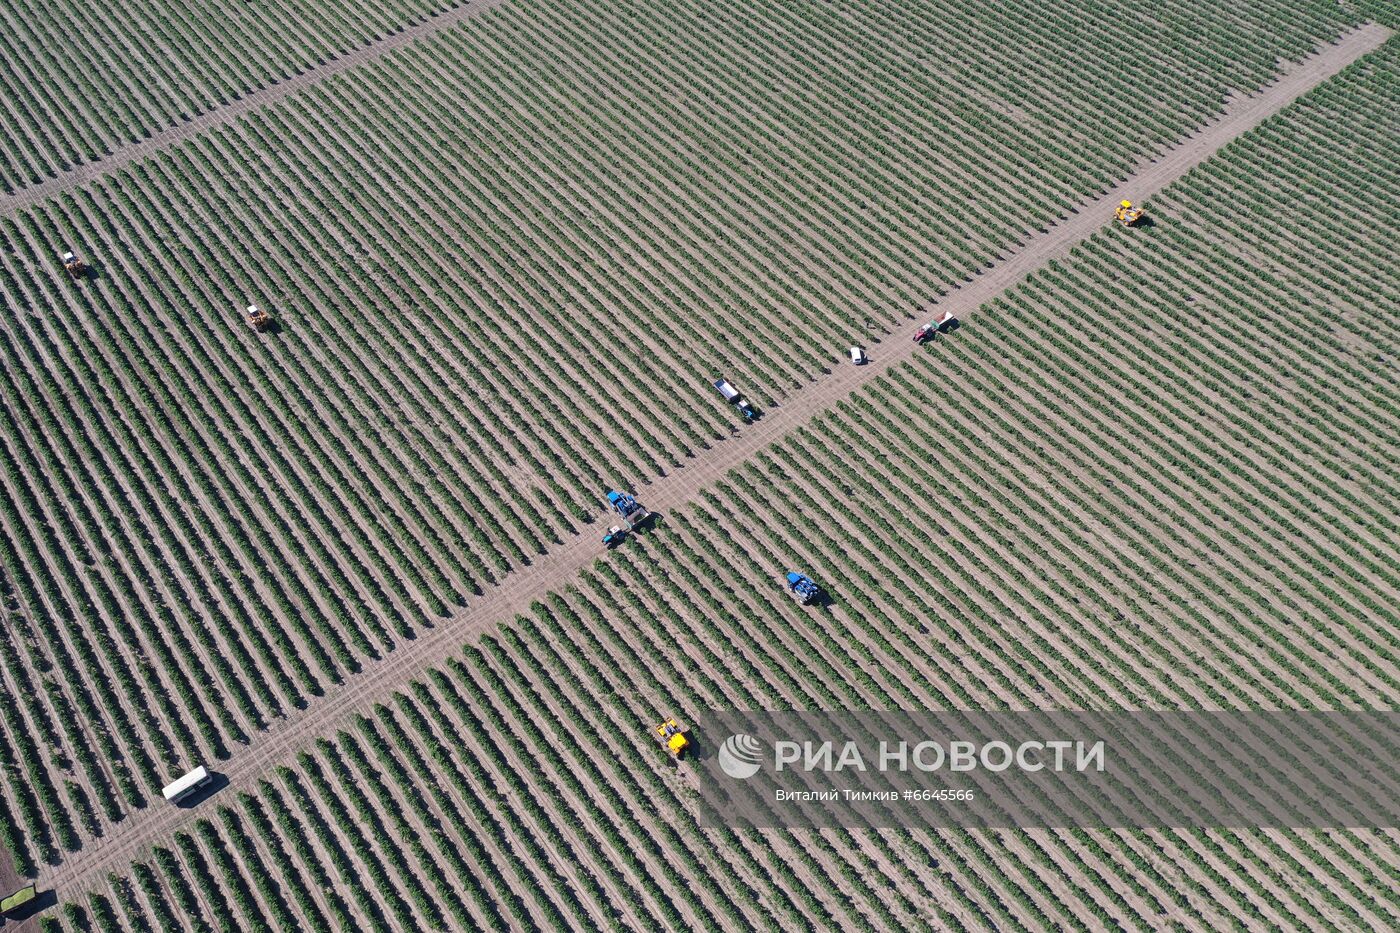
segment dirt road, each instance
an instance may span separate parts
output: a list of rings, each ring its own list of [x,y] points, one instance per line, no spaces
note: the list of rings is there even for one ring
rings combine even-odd
[[[28,206],[119,170],[133,162],[149,156],[186,138],[230,123],[249,111],[275,102],[335,75],[364,64],[499,5],[504,0],[471,0],[460,7],[431,16],[425,21],[362,47],[348,51],[331,61],[264,89],[246,94],[230,104],[205,112],[135,143],[119,147],[109,155],[80,165],[49,179],[8,194],[0,194],[0,215],[9,215]]]
[[[329,734],[353,713],[361,712],[458,651],[461,645],[567,583],[601,554],[596,524],[508,578],[449,621],[425,631],[344,684],[309,702],[307,707],[263,732],[226,762],[212,763],[232,784],[220,797],[255,788],[256,782],[317,736]],[[1171,149],[1143,162],[1128,180],[1037,235],[934,305],[931,317],[948,310],[963,319],[1046,261],[1066,255],[1071,247],[1111,221],[1113,205],[1124,197],[1145,201],[1226,144],[1386,40],[1392,33],[1383,27],[1367,25],[1288,69],[1258,94],[1232,99],[1217,119]],[[683,506],[704,486],[916,352],[938,352],[914,346],[911,328],[879,346],[868,366],[844,366],[808,386],[733,437],[720,442],[670,474],[636,490],[648,507],[663,512]],[[154,803],[150,809],[133,815],[63,863],[43,870],[39,883],[67,898],[102,881],[149,847],[209,812],[207,808],[190,812]],[[448,16],[464,18],[480,7],[475,4]],[[234,118],[222,111],[210,117],[215,124]],[[387,41],[400,45],[412,40],[401,35]]]

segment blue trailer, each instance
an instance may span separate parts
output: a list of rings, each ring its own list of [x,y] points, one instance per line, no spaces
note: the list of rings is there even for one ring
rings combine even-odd
[[[606,494],[607,500],[620,517],[627,523],[628,530],[633,528],[650,514],[648,510],[629,494],[613,490],[609,490]]]
[[[787,572],[786,577],[789,590],[796,595],[799,602],[803,605],[808,605],[820,595],[820,589],[810,578],[800,572]]]

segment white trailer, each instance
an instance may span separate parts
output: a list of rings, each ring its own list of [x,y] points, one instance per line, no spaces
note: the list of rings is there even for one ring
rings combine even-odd
[[[734,386],[722,377],[714,382],[714,387],[725,399],[737,407],[746,421],[752,421],[757,417],[757,412],[753,407],[739,392]]]
[[[737,400],[741,399],[741,395],[735,387],[725,379],[721,379],[714,383],[715,387],[726,400],[734,404]]]
[[[163,795],[168,802],[177,803],[198,792],[212,781],[212,777],[204,766],[199,766],[163,788]]]

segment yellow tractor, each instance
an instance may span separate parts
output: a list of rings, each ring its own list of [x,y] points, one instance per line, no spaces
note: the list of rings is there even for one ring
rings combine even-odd
[[[674,718],[663,721],[655,727],[655,731],[675,758],[681,758],[689,743],[683,731]]]
[[[263,310],[254,305],[247,306],[245,314],[249,325],[256,331],[261,332],[266,328],[270,321],[270,316]]]
[[[74,279],[81,278],[87,274],[88,267],[73,251],[63,253],[62,260],[66,270]]]
[[[1142,208],[1134,206],[1130,200],[1122,200],[1115,211],[1115,217],[1124,227],[1131,227],[1142,219],[1146,213]]]

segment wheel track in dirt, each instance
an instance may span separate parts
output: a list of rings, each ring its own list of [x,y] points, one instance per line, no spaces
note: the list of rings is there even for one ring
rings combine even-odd
[[[931,306],[964,318],[1045,262],[1065,257],[1071,248],[1110,221],[1113,206],[1122,198],[1148,199],[1238,137],[1387,40],[1393,33],[1383,26],[1369,24],[1346,34],[1302,61],[1285,67],[1272,83],[1251,95],[1233,97],[1214,120],[1166,151],[1140,163],[1129,178],[1017,246],[1004,251],[997,263],[974,274]],[[456,653],[462,643],[527,609],[530,603],[565,585],[601,554],[593,526],[514,573],[452,619],[420,632],[381,661],[367,664],[361,674],[315,698],[297,715],[275,723],[226,762],[211,763],[236,788],[246,790],[314,738],[331,733],[353,713],[362,711]],[[820,377],[735,436],[719,442],[678,469],[645,484],[638,496],[650,509],[663,512],[685,506],[705,486],[918,351],[912,341],[882,344],[867,366],[841,368]],[[104,174],[192,133],[227,123],[251,109],[480,12],[501,0],[482,0],[434,19],[256,96],[209,115],[199,125],[185,124],[96,164],[85,175],[75,172],[0,201],[0,211],[8,211]],[[135,813],[59,865],[42,868],[37,882],[68,897],[99,884],[151,845],[190,825],[204,812],[159,807]]]
[[[120,170],[126,166],[190,137],[228,124],[254,109],[273,103],[333,76],[367,63],[444,29],[452,27],[499,5],[506,0],[470,0],[463,5],[431,16],[423,21],[356,49],[347,51],[328,62],[259,90],[248,92],[231,103],[204,112],[136,143],[117,147],[113,152],[70,169],[48,179],[0,196],[0,215],[8,215],[46,199]]]

